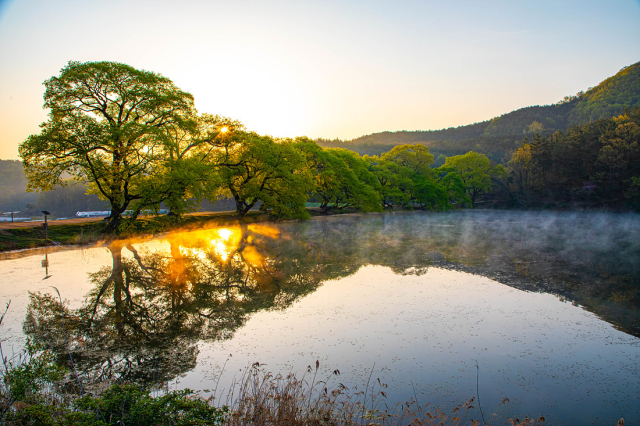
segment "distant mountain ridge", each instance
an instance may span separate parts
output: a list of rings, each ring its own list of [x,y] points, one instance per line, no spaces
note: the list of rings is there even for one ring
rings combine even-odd
[[[327,147],[344,147],[363,154],[377,154],[386,151],[399,144],[422,143],[429,146],[433,154],[455,155],[462,154],[472,150],[483,152],[496,161],[501,161],[503,156],[520,140],[527,136],[531,137],[536,133],[547,135],[574,125],[603,118],[609,118],[623,113],[625,109],[640,105],[640,62],[620,69],[617,74],[605,80],[596,86],[574,96],[567,96],[557,104],[525,107],[483,122],[440,130],[383,132],[362,136],[348,141],[319,139],[318,144]]]

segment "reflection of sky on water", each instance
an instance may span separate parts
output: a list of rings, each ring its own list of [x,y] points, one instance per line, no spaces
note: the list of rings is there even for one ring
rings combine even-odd
[[[375,363],[375,375],[390,385],[390,401],[403,401],[413,396],[412,382],[421,403],[458,404],[475,395],[476,359],[480,367],[480,397],[486,412],[492,412],[506,395],[511,401],[510,413],[546,416],[554,425],[559,418],[580,424],[598,417],[609,424],[624,416],[627,421],[640,420],[640,341],[638,337],[638,281],[640,266],[640,221],[636,215],[553,213],[458,212],[441,214],[412,214],[322,218],[307,222],[205,230],[170,234],[154,240],[133,242],[144,275],[145,271],[183,289],[185,284],[225,277],[251,280],[257,292],[247,300],[241,293],[234,301],[246,314],[247,324],[231,331],[232,340],[198,342],[197,367],[178,380],[181,387],[211,388],[229,354],[233,354],[218,387],[227,389],[237,370],[257,361],[272,371],[302,371],[317,359],[327,374],[337,368],[343,373],[335,382],[361,385]],[[86,275],[115,264],[107,247],[53,250],[48,253],[50,278],[45,280],[44,250],[0,261],[0,303],[13,302],[1,331],[4,350],[19,350],[24,340],[20,330],[28,304],[27,290],[51,293],[56,286],[71,309],[78,309],[93,286]],[[210,275],[204,278],[185,274],[194,264]],[[123,247],[122,256],[136,268],[133,251]],[[177,335],[173,337],[188,347],[191,343]],[[327,281],[313,293],[317,281]],[[274,291],[280,287],[284,303]]]
[[[48,271],[51,276],[45,280],[45,269],[41,265],[41,260],[46,256],[44,251],[37,254],[0,261],[0,303],[4,309],[6,303],[11,302],[10,308],[3,322],[0,330],[4,351],[13,347],[16,352],[24,345],[24,338],[21,332],[23,320],[29,303],[28,292],[54,293],[53,287],[58,287],[64,300],[68,301],[72,309],[80,306],[86,293],[92,286],[87,278],[87,273],[96,271],[103,265],[111,263],[111,255],[106,248],[79,249],[50,251],[48,255]]]
[[[227,356],[232,353],[218,387],[228,389],[235,372],[256,361],[266,364],[267,370],[303,372],[308,365],[319,359],[323,374],[328,376],[337,367],[343,374],[332,382],[362,383],[375,363],[376,375],[389,385],[390,402],[406,401],[413,396],[412,382],[421,401],[442,404],[460,403],[476,394],[476,359],[480,367],[480,394],[485,412],[495,410],[505,396],[511,400],[510,413],[544,415],[554,424],[561,418],[571,418],[577,423],[598,417],[613,419],[624,415],[627,420],[640,418],[640,340],[613,329],[594,315],[548,295],[523,292],[477,276],[434,268],[422,276],[400,276],[383,267],[368,266],[352,276],[328,283],[284,312],[259,312],[231,340],[213,344],[201,344],[200,365],[179,382],[182,387],[210,388]]]

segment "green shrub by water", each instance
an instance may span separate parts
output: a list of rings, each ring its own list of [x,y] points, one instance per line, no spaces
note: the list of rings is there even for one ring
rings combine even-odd
[[[10,425],[74,425],[85,426],[127,425],[154,426],[219,425],[223,423],[227,411],[226,407],[220,408],[213,407],[209,402],[198,397],[190,390],[173,391],[158,397],[152,397],[149,390],[133,385],[121,385],[115,384],[100,396],[85,395],[75,400],[69,407],[61,404],[15,404],[5,412],[3,423]]]

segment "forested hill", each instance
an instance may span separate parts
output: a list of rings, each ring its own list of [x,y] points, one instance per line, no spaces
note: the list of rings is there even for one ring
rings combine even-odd
[[[605,80],[597,86],[573,96],[567,96],[559,102],[551,105],[526,107],[483,122],[447,129],[427,131],[406,131],[374,133],[348,141],[319,139],[318,144],[327,147],[344,147],[363,154],[373,155],[390,150],[394,145],[422,143],[430,147],[431,152],[437,156],[441,154],[448,156],[464,154],[470,150],[486,153],[491,159],[500,162],[510,150],[518,147],[525,135],[531,137],[536,133],[547,136],[559,130],[564,131],[570,126],[603,118],[609,118],[621,114],[625,109],[640,105],[640,61],[619,71],[616,75]]]
[[[21,217],[41,216],[41,210],[45,209],[52,212],[56,217],[67,216],[73,216],[78,210],[106,210],[108,205],[93,194],[86,194],[87,189],[86,185],[68,180],[69,185],[64,187],[56,186],[54,191],[42,191],[38,193],[26,192],[27,182],[22,163],[16,160],[0,160],[0,212],[18,212]]]
[[[0,160],[0,211],[19,211],[23,209],[27,203],[34,203],[37,197],[36,193],[26,193],[27,180],[23,171],[22,162],[15,160]]]

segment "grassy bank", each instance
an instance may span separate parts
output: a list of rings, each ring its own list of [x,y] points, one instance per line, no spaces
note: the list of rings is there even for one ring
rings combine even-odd
[[[225,211],[227,212],[206,212],[186,214],[178,219],[168,216],[151,216],[141,217],[131,222],[125,222],[119,235],[108,235],[104,233],[105,220],[86,221],[81,223],[59,223],[51,220],[48,225],[48,243],[46,243],[42,222],[36,223],[32,226],[10,227],[0,228],[0,252],[58,245],[74,245],[91,244],[102,241],[108,241],[135,236],[151,236],[161,233],[181,229],[196,229],[208,226],[222,226],[237,223],[238,218],[235,212]],[[264,222],[272,220],[268,213],[257,211],[249,211],[244,217],[242,221],[246,223]],[[327,216],[318,208],[307,208],[311,216]],[[328,213],[331,215],[354,213],[354,210],[345,209],[340,211]]]
[[[104,235],[105,222],[100,220],[78,223],[62,223],[50,222],[48,226],[48,243],[45,242],[44,230],[41,223],[33,226],[28,226],[0,229],[0,252],[4,251],[25,249],[55,245],[71,245],[90,244],[96,242],[136,236],[150,236],[176,229],[193,229],[205,226],[226,225],[237,222],[237,217],[234,212],[215,212],[184,215],[177,222],[175,218],[167,216],[151,216],[139,218],[135,221],[126,223],[120,235]],[[270,220],[268,214],[256,211],[245,215],[244,222],[250,223]]]

